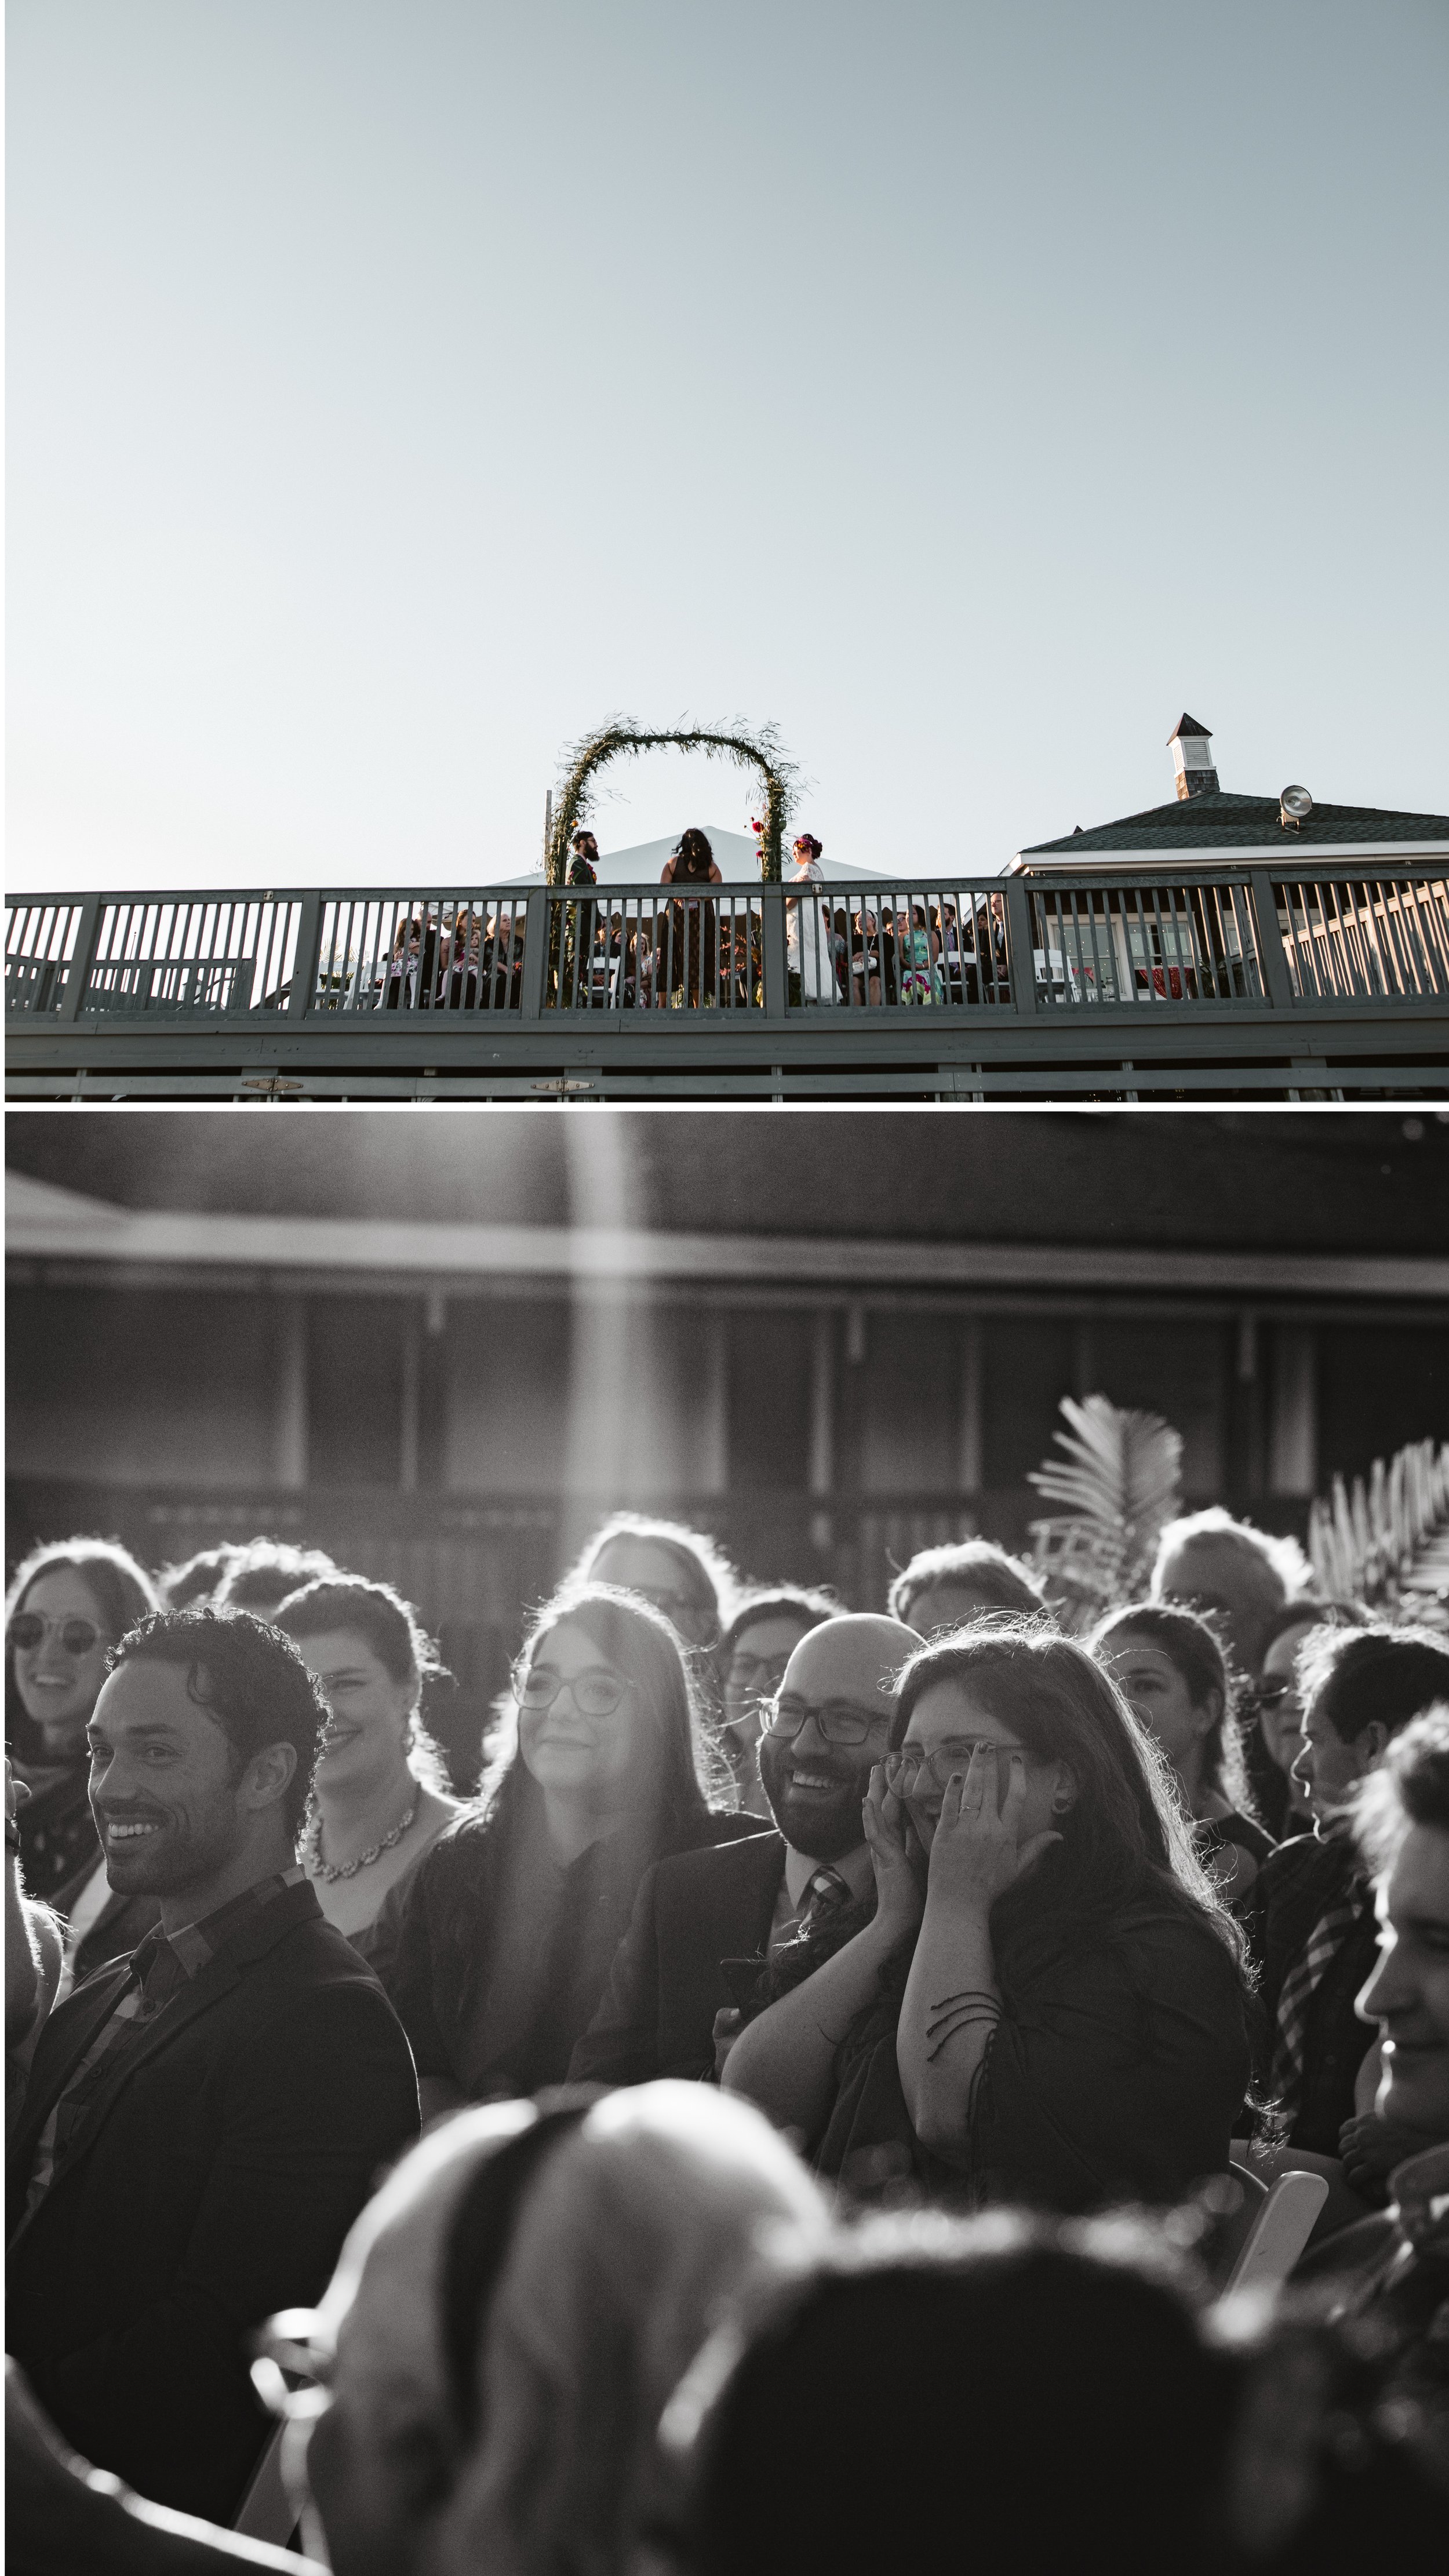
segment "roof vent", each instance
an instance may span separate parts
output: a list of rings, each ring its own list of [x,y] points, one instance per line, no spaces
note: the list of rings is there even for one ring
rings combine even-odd
[[[1211,750],[1211,730],[1184,712],[1168,741],[1174,757],[1177,797],[1181,801],[1219,792],[1219,784]]]
[[[1314,801],[1309,791],[1303,785],[1289,784],[1280,793],[1280,828],[1300,828],[1312,810]]]

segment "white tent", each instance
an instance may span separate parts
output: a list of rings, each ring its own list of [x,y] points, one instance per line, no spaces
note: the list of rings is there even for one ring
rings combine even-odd
[[[675,844],[674,838],[663,838],[620,850],[600,852],[598,875],[603,884],[657,885]],[[757,846],[752,836],[719,828],[706,828],[706,835],[725,883],[759,883],[759,860]],[[832,860],[827,850],[818,863],[829,882],[879,883],[884,872]],[[542,863],[531,871],[499,881],[506,884],[533,885],[543,883]],[[785,875],[788,881],[792,874],[788,849],[785,853]]]

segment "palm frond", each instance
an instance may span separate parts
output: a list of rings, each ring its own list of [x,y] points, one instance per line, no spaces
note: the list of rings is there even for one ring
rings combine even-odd
[[[1115,1406],[1100,1393],[1083,1399],[1062,1398],[1060,1409],[1069,1427],[1052,1435],[1064,1458],[1047,1460],[1027,1478],[1047,1501],[1067,1506],[1066,1515],[1031,1524],[1037,1567],[1047,1575],[1067,1625],[1080,1626],[1142,1590],[1161,1529],[1180,1509],[1181,1435],[1159,1415]]]
[[[1449,1629],[1449,1447],[1428,1439],[1399,1450],[1388,1463],[1376,1459],[1367,1480],[1355,1476],[1350,1487],[1336,1475],[1327,1498],[1317,1497],[1309,1509],[1308,1550],[1319,1584],[1330,1597],[1359,1599],[1384,1615]]]

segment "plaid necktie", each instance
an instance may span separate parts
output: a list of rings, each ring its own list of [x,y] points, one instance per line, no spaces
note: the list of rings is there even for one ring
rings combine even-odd
[[[797,1922],[797,1932],[803,1934],[824,1913],[850,1902],[850,1889],[841,1874],[828,1864],[824,1864],[813,1873],[804,1890]]]
[[[1302,2088],[1307,2027],[1313,1995],[1345,1939],[1357,1921],[1366,1900],[1366,1889],[1353,1877],[1314,1924],[1302,1954],[1285,1979],[1278,2002],[1271,2082],[1280,2121],[1288,2131],[1297,2117]]]

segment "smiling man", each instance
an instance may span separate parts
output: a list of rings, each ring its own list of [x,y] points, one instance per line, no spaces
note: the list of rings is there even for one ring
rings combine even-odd
[[[890,1618],[852,1613],[827,1619],[806,1633],[790,1656],[758,1745],[760,1778],[777,1830],[661,1860],[645,1876],[594,2022],[573,2053],[570,2079],[635,2084],[659,2076],[702,2077],[720,2072],[739,2021],[738,1996],[755,1985],[770,1951],[873,1895],[874,1879],[861,1816],[872,1767],[884,1755],[894,1703],[894,1678],[921,1642],[915,1631]]]
[[[86,2457],[155,2500],[226,2523],[232,2518],[267,2430],[249,2389],[245,2333],[270,2311],[316,2298],[380,2168],[418,2133],[417,2091],[408,2043],[376,1980],[321,1913],[294,1851],[325,1707],[292,1643],[246,1612],[154,1614],[120,1641],[90,1720],[91,1800],[112,1889],[155,1897],[161,1923],[133,1955],[96,1971],[48,2021],[36,2050],[9,2165],[9,2347],[62,2431]]]

